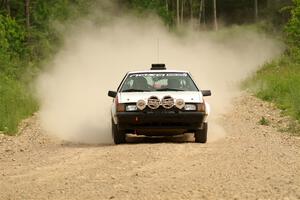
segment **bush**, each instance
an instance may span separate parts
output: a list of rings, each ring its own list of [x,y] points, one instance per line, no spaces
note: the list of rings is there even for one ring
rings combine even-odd
[[[38,109],[37,104],[30,93],[28,88],[27,88],[25,83],[15,80],[0,73],[0,131],[8,134],[12,134],[17,131],[17,127],[20,121],[30,115]]]
[[[285,29],[285,31],[287,34],[287,41],[290,46],[290,50],[289,51],[292,57],[298,62],[300,61],[300,0],[294,0],[294,3],[295,5],[292,11],[292,16],[290,20]]]
[[[296,46],[300,46],[300,0],[294,0],[294,3],[295,5],[292,11],[292,16],[289,22],[286,27],[286,33],[287,31],[289,41]]]
[[[0,52],[0,69],[1,73],[7,75],[11,77],[16,77],[22,72],[25,67],[21,61],[26,55],[27,49],[24,43],[25,43],[26,35],[24,29],[14,20],[12,18],[0,15],[0,47],[1,45]]]
[[[155,13],[162,18],[162,20],[166,23],[164,24],[170,25],[174,24],[173,18],[173,14],[170,10],[169,12],[166,10],[165,3],[164,1],[156,0],[148,1],[150,0],[130,0],[129,3],[129,7],[137,11],[141,14],[144,14],[146,10],[147,11],[151,11]]]
[[[269,126],[270,125],[270,121],[264,117],[263,117],[259,120],[259,124],[265,126]]]
[[[40,63],[51,57],[63,42],[62,34],[56,29],[52,27],[55,21],[59,21],[63,23],[77,19],[84,14],[87,14],[88,9],[95,0],[78,0],[74,1],[68,0],[54,0],[50,2],[42,0],[36,0],[31,6],[30,12],[31,26],[28,28],[25,27],[23,9],[24,5],[24,1],[11,1],[11,9],[13,18],[4,14],[8,12],[0,12],[0,131],[9,134],[16,133],[19,122],[23,119],[29,116],[38,109],[37,103],[32,96],[30,90],[27,86],[41,66]]]
[[[269,101],[276,103],[279,108],[283,110],[287,114],[292,115],[295,119],[300,120],[300,65],[292,61],[294,60],[287,56],[283,56],[279,61],[275,61],[267,64],[260,70],[249,80],[246,82],[246,86],[250,88],[257,96],[264,100]]]

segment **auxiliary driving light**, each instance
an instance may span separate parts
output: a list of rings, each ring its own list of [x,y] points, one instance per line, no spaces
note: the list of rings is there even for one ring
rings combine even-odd
[[[152,96],[148,98],[148,104],[147,102],[148,107],[152,109],[156,109],[159,108],[160,104],[160,102],[159,98],[155,96]]]
[[[179,109],[180,109],[184,108],[185,104],[185,103],[183,99],[177,99],[175,103],[175,106]]]
[[[136,104],[136,107],[140,110],[144,110],[146,107],[146,102],[143,100],[138,100]]]
[[[162,106],[166,109],[169,109],[173,107],[174,105],[174,99],[170,96],[166,96],[162,98],[161,102]]]

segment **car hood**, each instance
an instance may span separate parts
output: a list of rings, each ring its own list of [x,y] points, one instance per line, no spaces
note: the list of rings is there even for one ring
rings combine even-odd
[[[119,103],[134,103],[141,99],[147,101],[147,99],[151,96],[156,96],[160,99],[164,98],[163,97],[168,95],[172,97],[176,100],[177,99],[182,99],[186,102],[195,103],[203,103],[203,100],[202,93],[197,91],[196,92],[186,91],[160,91],[158,92],[126,92],[118,93],[118,99]]]

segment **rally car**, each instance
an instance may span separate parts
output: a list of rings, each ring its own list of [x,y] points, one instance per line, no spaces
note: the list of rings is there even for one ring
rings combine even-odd
[[[109,91],[107,95],[113,98],[113,103],[111,109],[112,136],[115,144],[126,143],[126,133],[148,136],[169,136],[178,135],[186,133],[194,133],[195,142],[200,143],[206,143],[207,137],[208,124],[207,119],[210,112],[210,107],[203,97],[211,95],[211,91],[199,89],[188,71],[171,70],[167,70],[164,64],[153,64],[150,70],[142,71],[133,71],[126,74],[116,91]]]

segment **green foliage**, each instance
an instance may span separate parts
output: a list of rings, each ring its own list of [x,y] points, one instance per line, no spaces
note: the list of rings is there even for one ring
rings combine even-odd
[[[264,100],[273,102],[281,109],[287,114],[293,116],[296,120],[300,121],[300,0],[294,0],[295,5],[292,11],[292,16],[285,29],[287,36],[286,40],[289,46],[285,55],[283,55],[280,59],[264,65],[262,69],[257,72],[252,78],[247,81],[245,85],[249,88],[259,97]],[[295,132],[299,131],[299,123],[291,123],[286,131]],[[265,120],[261,119],[259,123],[263,123]]]
[[[244,84],[249,88],[259,97],[264,100],[273,102],[286,113],[294,117],[295,119],[300,120],[300,65],[293,62],[293,59],[287,56],[283,56],[279,61],[275,61],[267,64],[260,70],[249,80]]]
[[[0,131],[9,134],[14,134],[17,130],[18,123],[23,119],[27,117],[37,110],[37,104],[28,91],[25,83],[10,78],[0,74]]]
[[[22,81],[24,72],[28,64],[22,60],[28,55],[28,48],[26,45],[26,33],[24,27],[18,24],[15,20],[8,16],[0,15],[0,87],[0,131],[10,134],[16,132],[18,123],[24,118],[31,114],[36,110],[36,104],[28,92],[24,82]]]
[[[300,0],[294,0],[295,5],[292,11],[292,16],[286,28],[286,31],[288,35],[289,43],[297,47],[300,47]]]
[[[290,46],[289,52],[294,61],[295,62],[300,63],[300,0],[294,0],[294,7],[292,11],[292,16],[290,20],[285,29],[285,30],[287,34],[287,41]]]
[[[54,26],[55,23],[69,23],[88,13],[89,8],[93,6],[96,1],[92,0],[55,0],[51,1],[37,0],[31,1],[30,27],[25,27],[24,5],[24,1],[10,0],[11,16],[9,16],[7,11],[0,8],[0,99],[0,131],[5,133],[12,134],[17,131],[17,126],[21,120],[27,117],[37,110],[38,106],[31,93],[27,85],[31,80],[37,70],[40,66],[40,62],[49,59],[63,43],[63,36]]]
[[[20,64],[20,60],[24,57],[27,51],[27,49],[24,44],[26,35],[24,30],[22,26],[18,25],[16,21],[11,18],[7,16],[0,15],[0,47],[1,45],[0,52],[0,72],[12,77],[17,77],[22,70],[22,65],[18,65]]]
[[[270,125],[270,121],[264,117],[262,117],[259,121],[260,126],[261,125],[268,126]]]
[[[24,51],[25,32],[23,28],[23,27],[18,24],[15,20],[7,16],[0,15],[0,41],[1,49],[2,53],[5,52],[18,56],[23,55],[21,54],[25,52]]]
[[[159,15],[166,24],[171,25],[174,23],[173,19],[173,15],[172,11],[168,11],[166,8],[165,3],[165,1],[157,0],[129,0],[128,2],[130,8],[135,10],[138,11],[139,14],[142,14],[146,12],[144,11],[153,12]]]

